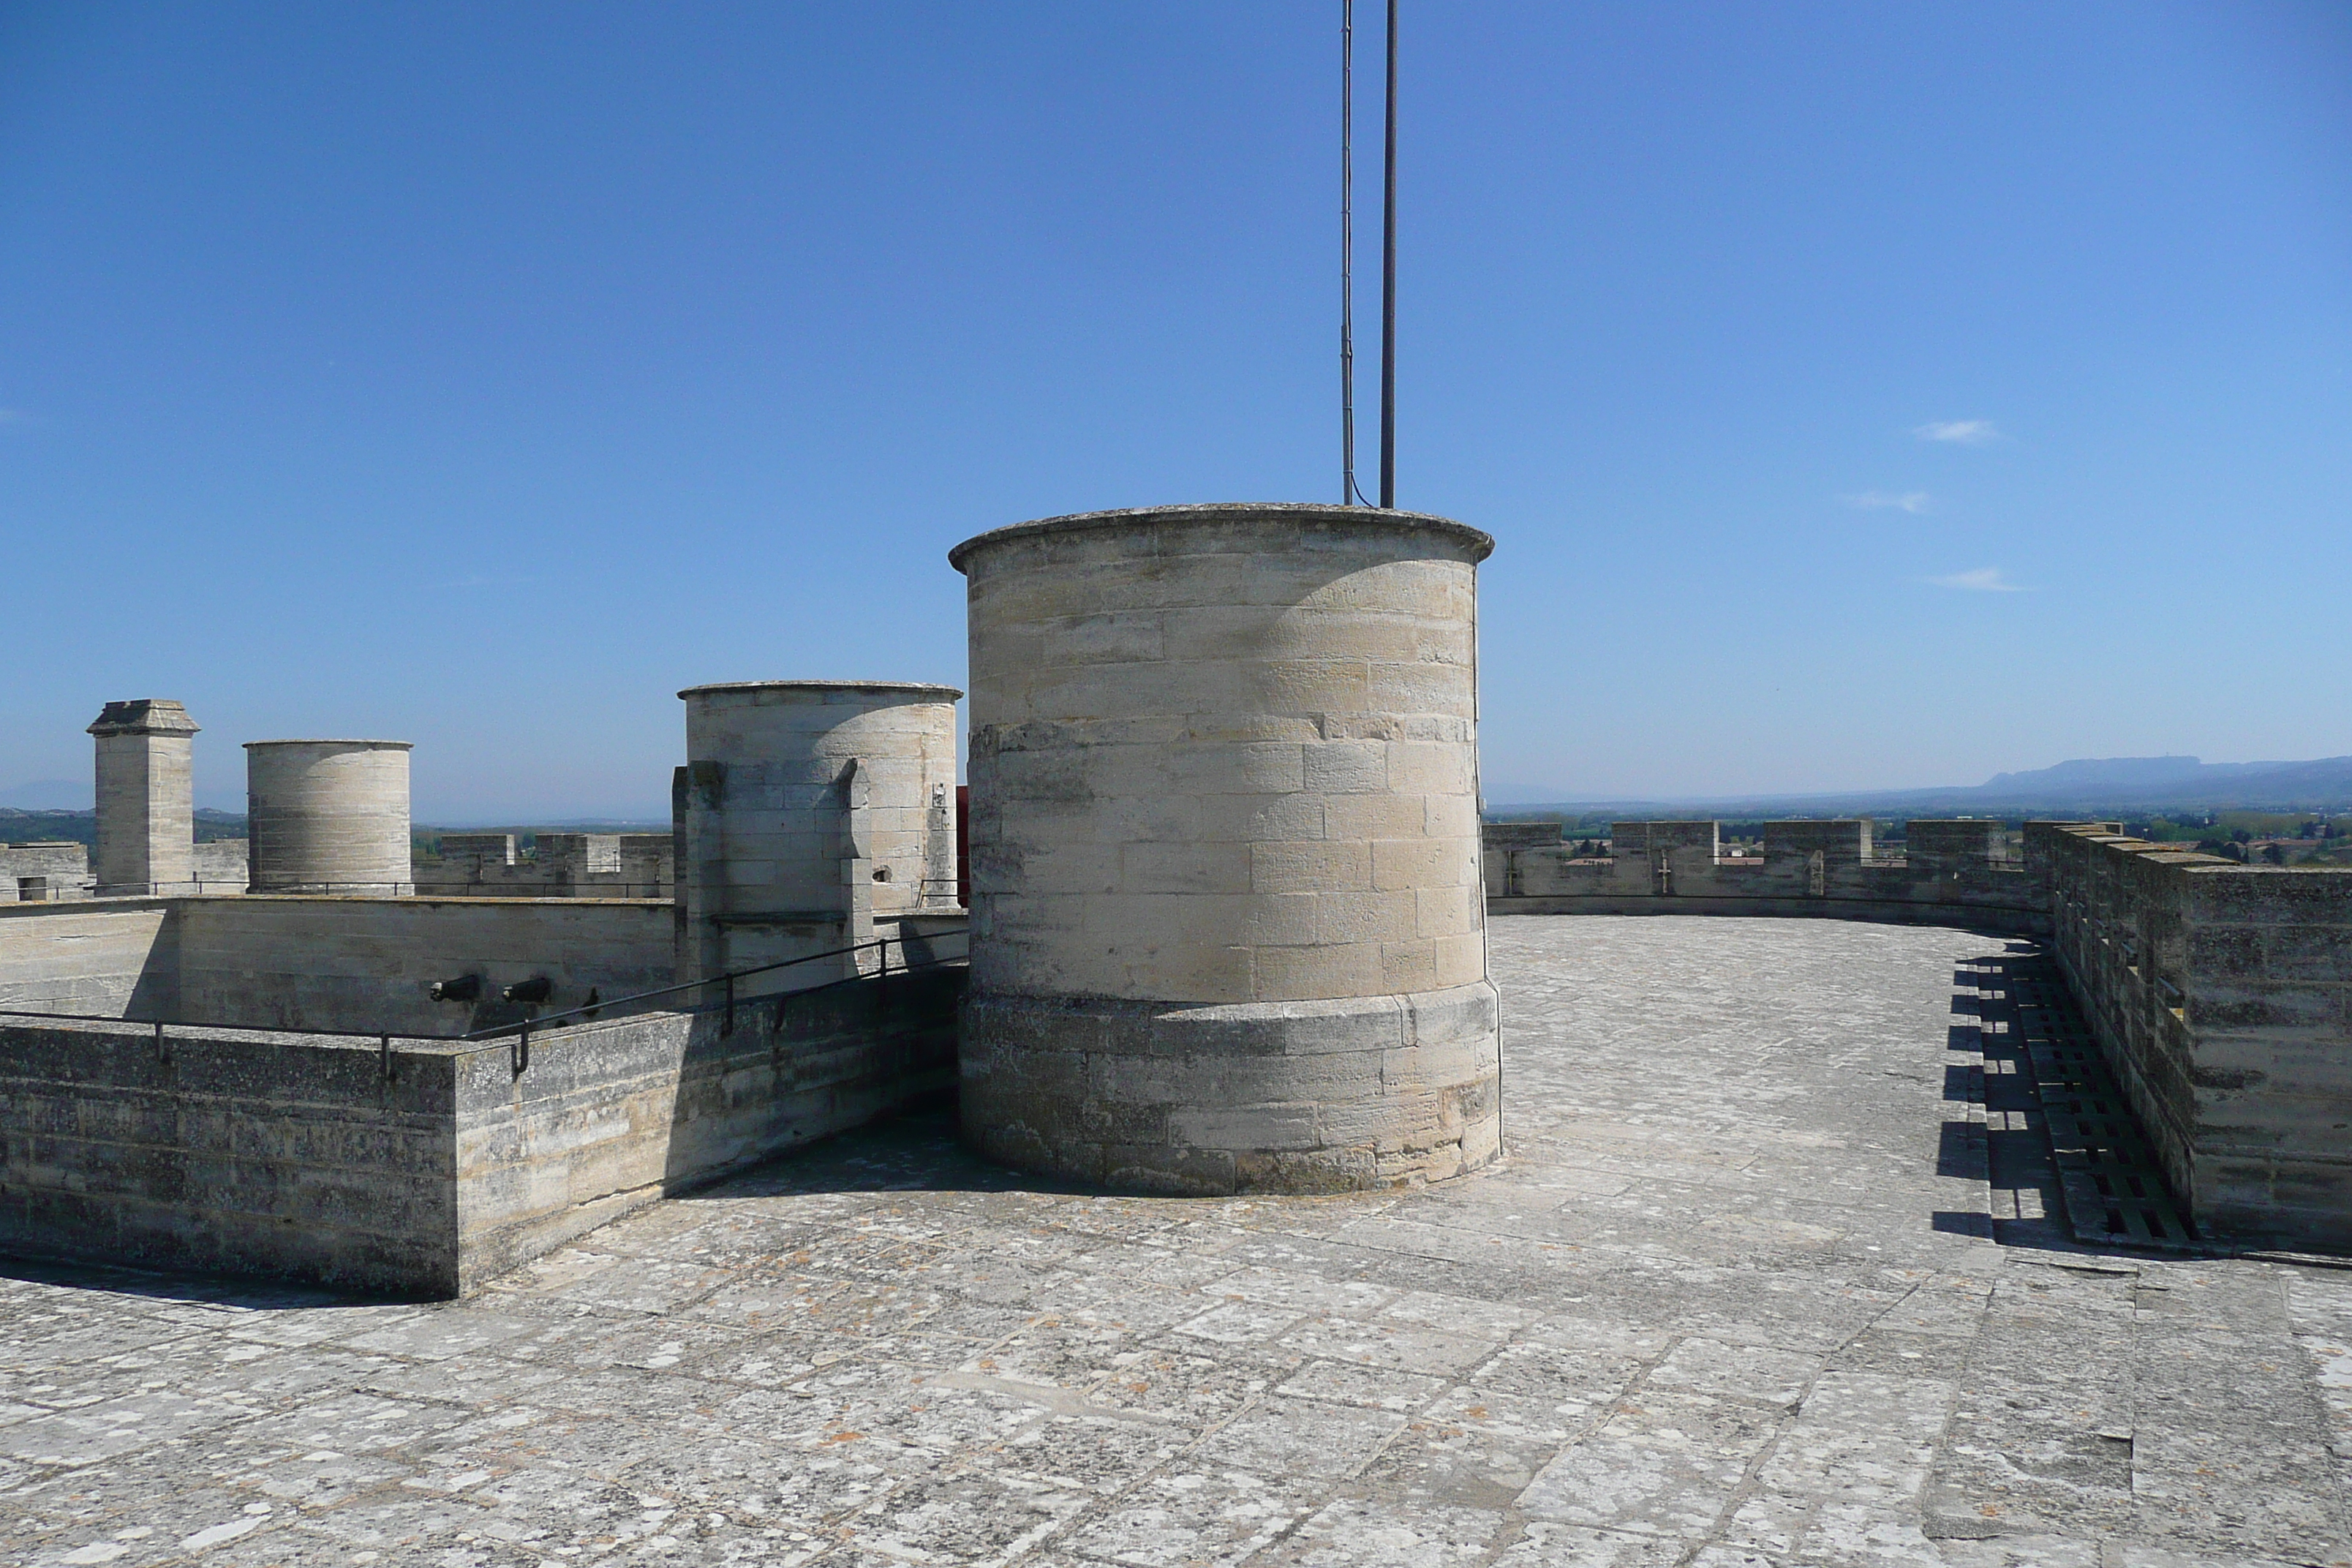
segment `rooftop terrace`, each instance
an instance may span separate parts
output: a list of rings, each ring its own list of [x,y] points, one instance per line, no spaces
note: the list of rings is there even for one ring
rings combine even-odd
[[[1507,1160],[1483,1173],[1416,1191],[1318,1198],[1151,1201],[1049,1191],[961,1156],[946,1119],[899,1121],[638,1213],[457,1303],[378,1304],[283,1289],[19,1266],[0,1288],[0,1560],[37,1563],[509,1563],[654,1558],[667,1563],[1142,1564],[2098,1564],[2352,1563],[2344,1481],[2352,1423],[2352,1274],[2274,1261],[2085,1250],[2069,1238],[2032,1112],[2001,1052],[1976,1069],[2021,944],[1951,930],[1821,921],[1496,918],[1492,966],[1505,1000]]]

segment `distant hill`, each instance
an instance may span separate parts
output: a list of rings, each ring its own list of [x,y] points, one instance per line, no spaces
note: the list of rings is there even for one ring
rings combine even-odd
[[[0,843],[72,841],[96,847],[96,817],[93,810],[30,811],[0,806]],[[247,817],[206,808],[197,808],[194,815],[194,840],[200,842],[247,837]]]
[[[0,808],[12,808],[24,811],[88,811],[94,805],[94,782],[86,777],[79,780],[38,780],[0,789]]]
[[[2260,795],[2261,801],[2229,799],[2225,805],[2267,805],[2292,795],[2299,805],[2352,798],[2352,756],[2305,762],[2204,763],[2193,756],[2073,760],[2042,770],[1997,774],[1977,792],[2006,799],[2141,801],[2157,798],[2215,805],[2220,796]]]
[[[2184,756],[2071,760],[2048,768],[1997,774],[1981,785],[1797,795],[1546,803],[1496,808],[1521,815],[1533,812],[1602,813],[1761,816],[2099,816],[2183,810],[2352,811],[2352,755],[2308,761],[2211,763]]]

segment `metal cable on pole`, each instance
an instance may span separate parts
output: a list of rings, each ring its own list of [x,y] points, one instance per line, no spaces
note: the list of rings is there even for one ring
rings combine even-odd
[[[1386,131],[1383,221],[1383,256],[1381,500],[1382,510],[1395,507],[1394,473],[1395,294],[1398,0],[1387,0]]]

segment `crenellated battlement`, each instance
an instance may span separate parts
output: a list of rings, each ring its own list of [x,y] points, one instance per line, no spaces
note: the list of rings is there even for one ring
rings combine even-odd
[[[1907,855],[1878,853],[1871,819],[1800,819],[1766,823],[1761,857],[1725,854],[1717,821],[1627,821],[1612,824],[1608,858],[1580,858],[1550,824],[1491,824],[1485,828],[1486,893],[1490,913],[1675,913],[1813,917],[1976,925],[2025,935],[2049,931],[2048,886],[2009,856],[2007,837],[1995,821],[1916,820],[1906,825]]]

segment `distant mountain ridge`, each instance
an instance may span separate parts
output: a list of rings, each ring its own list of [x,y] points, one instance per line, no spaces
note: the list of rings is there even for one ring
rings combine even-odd
[[[2066,815],[2173,810],[2330,810],[2352,808],[2352,755],[2304,761],[2208,763],[2194,756],[2169,756],[2072,760],[2046,768],[1996,774],[1982,785],[1769,795],[1570,801],[1509,805],[1511,812],[1573,808],[1582,812],[1668,808],[1685,816],[1710,807],[1719,815],[1868,816],[1903,816]]]
[[[0,789],[0,809],[10,808],[27,811],[66,811],[91,809],[94,799],[94,782],[86,777],[79,780],[52,779],[33,781]]]
[[[2158,799],[2203,805],[2251,805],[2291,798],[2315,805],[2352,800],[2352,755],[2294,763],[2288,761],[2208,763],[2194,756],[2170,755],[2147,758],[2076,759],[2042,769],[1997,774],[1970,793],[2004,800],[2097,800],[2119,803]]]

